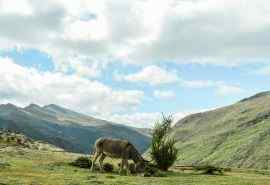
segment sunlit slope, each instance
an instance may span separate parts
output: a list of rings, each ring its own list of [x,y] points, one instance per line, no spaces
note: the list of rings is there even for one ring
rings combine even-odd
[[[177,163],[182,164],[196,164],[203,163],[234,167],[266,169],[270,169],[270,92],[264,92],[243,100],[233,105],[215,110],[197,114],[191,115],[179,121],[175,126],[171,134],[177,141],[177,146],[179,149],[179,155]]]

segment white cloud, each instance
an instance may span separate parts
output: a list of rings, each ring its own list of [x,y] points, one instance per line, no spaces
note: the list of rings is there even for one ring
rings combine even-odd
[[[9,58],[0,58],[0,77],[1,81],[0,86],[0,103],[11,102],[22,106],[34,102],[43,105],[53,103],[65,106],[78,111],[82,111],[89,114],[112,113],[125,112],[134,110],[141,102],[144,95],[143,91],[131,90],[114,90],[107,86],[99,82],[90,80],[74,75],[66,75],[62,73],[54,72],[41,72],[35,69],[23,67],[16,64]]]
[[[142,82],[147,83],[154,86],[157,85],[165,84],[169,84],[177,82],[179,80],[177,75],[176,73],[172,71],[168,71],[159,67],[154,65],[150,65],[150,66],[145,67],[140,71],[139,71],[136,73],[125,75],[121,75],[117,74],[116,77],[117,80],[123,80],[131,82]]]
[[[186,87],[193,88],[197,89],[196,88],[202,89],[200,88],[213,88],[216,94],[220,96],[226,96],[239,95],[243,94],[247,92],[247,90],[242,88],[241,86],[233,84],[229,84],[223,81],[202,80],[190,80],[192,81],[186,80],[181,80],[181,85],[182,85]]]
[[[173,1],[166,15],[166,19],[162,23],[162,29],[157,39],[151,42],[138,45],[137,48],[130,56],[131,61],[137,62],[138,61],[145,62],[153,60],[160,61],[166,61],[170,60],[180,63],[195,63],[221,65],[230,66],[244,64],[252,62],[262,62],[258,59],[268,57],[267,49],[269,46],[266,41],[269,35],[268,28],[269,30],[269,8],[264,9],[264,7],[269,7],[269,1],[263,0],[258,2],[225,0],[200,0],[196,1]]]
[[[193,88],[197,89],[196,88],[202,89],[200,88],[213,88],[216,94],[220,96],[228,96],[239,95],[243,94],[247,92],[247,90],[242,88],[241,86],[233,84],[229,84],[223,81],[202,80],[191,80],[193,81],[186,80],[182,80],[180,84],[186,87]]]
[[[96,21],[98,20],[94,19],[95,18],[88,20],[75,20],[67,25],[64,32],[64,39],[69,39],[75,41],[82,41],[101,40],[106,38],[107,36],[108,38],[108,29],[106,24],[104,20],[100,21]]]
[[[161,119],[162,115],[161,113],[155,112],[136,112],[138,113],[128,114],[115,114],[106,116],[102,116],[104,117],[108,120],[115,122],[120,123],[131,126],[142,128],[153,128],[153,127],[156,122],[157,121]],[[174,123],[175,123],[186,116],[192,113],[190,112],[177,112],[172,114]]]
[[[165,100],[169,100],[175,98],[175,93],[172,91],[165,91],[155,90],[154,92],[154,96],[159,99]]]
[[[268,0],[253,1],[215,0],[180,1],[176,0],[160,1],[153,0],[143,1],[106,0],[102,1],[87,1],[83,0],[73,1],[60,0],[36,1],[22,0],[18,1],[12,0],[0,0],[0,48],[12,48],[19,45],[25,48],[34,48],[46,52],[53,57],[55,64],[59,65],[66,62],[65,58],[77,55],[85,57],[93,57],[101,63],[107,58],[120,60],[124,62],[143,65],[158,62],[172,61],[178,63],[195,63],[211,65],[220,65],[231,66],[256,62],[262,62],[261,58],[269,58],[269,27],[270,5]],[[95,15],[91,18],[86,18],[89,14]]]
[[[28,1],[21,0],[23,1],[9,0],[1,0],[0,3],[0,8],[2,13],[13,13],[23,15],[30,15],[32,12],[32,8],[30,2],[27,0]],[[16,7],[15,5],[16,3]]]
[[[229,84],[223,81],[201,80],[188,80],[181,78],[176,72],[163,69],[155,65],[151,65],[143,68],[139,72],[131,74],[125,75],[115,72],[114,79],[118,81],[122,81],[124,80],[130,82],[142,82],[147,83],[154,86],[165,84],[172,84],[190,88],[198,89],[207,88],[213,88],[217,94],[221,96],[230,95],[237,95],[242,94],[246,92],[246,90],[241,88],[239,85]],[[154,97],[161,99],[171,99],[175,97],[174,92],[170,91],[160,91],[156,90],[154,93]]]
[[[91,78],[95,78],[100,77],[104,69],[105,70],[106,69],[109,62],[109,60],[107,61],[102,61],[102,62],[93,57],[79,56],[76,56],[72,57],[67,57],[65,62],[60,64],[56,66],[56,70],[61,72],[65,72],[72,71],[76,74],[83,77]]]
[[[267,76],[270,76],[270,66],[266,66],[264,67],[263,67],[255,71],[255,74]]]
[[[102,116],[104,117],[108,120],[119,123],[131,126],[142,128],[152,128],[156,120],[159,119],[160,115],[159,113],[136,113],[132,114],[112,114],[114,115]]]
[[[217,91],[216,91],[218,95],[223,96],[233,95],[237,95],[242,94],[246,92],[247,91],[239,86],[235,85],[219,84],[217,88]]]

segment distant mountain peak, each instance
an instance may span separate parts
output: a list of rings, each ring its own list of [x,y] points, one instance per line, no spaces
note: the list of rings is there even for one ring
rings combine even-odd
[[[82,116],[87,117],[92,119],[93,118],[89,116],[78,112],[72,110],[55,104],[48,104],[50,105],[43,106],[43,110],[44,109],[51,112],[59,114],[63,114],[67,116],[80,116],[80,117]]]
[[[45,105],[44,108],[47,108],[45,107],[50,108],[63,108],[61,106],[54,104],[47,104],[49,105]]]
[[[42,108],[42,107],[36,104],[32,103],[27,106],[23,108],[26,109],[34,109],[38,108],[38,109]]]
[[[68,109],[55,104],[51,104],[43,106],[43,108],[52,110],[61,111],[67,111]]]
[[[5,106],[10,107],[17,107],[17,106],[11,103],[6,103],[8,104],[4,104]]]
[[[8,104],[1,104],[0,107],[7,109],[18,109],[20,108],[15,105],[11,103],[6,103]]]

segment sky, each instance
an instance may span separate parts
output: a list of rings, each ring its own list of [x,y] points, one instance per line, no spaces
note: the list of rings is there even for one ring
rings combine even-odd
[[[0,104],[12,103],[22,107],[32,103],[40,105],[57,104],[76,111],[100,118],[137,127],[151,127],[162,113],[173,115],[175,121],[189,114],[213,109],[231,104],[262,91],[270,90],[270,51],[270,1],[266,0],[158,0],[79,0],[75,1],[67,0],[0,0]]]

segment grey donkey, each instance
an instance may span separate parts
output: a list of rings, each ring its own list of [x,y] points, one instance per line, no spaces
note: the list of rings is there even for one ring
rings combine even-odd
[[[125,166],[128,174],[130,174],[128,160],[133,160],[135,164],[135,168],[137,173],[139,173],[143,172],[147,161],[146,162],[134,146],[133,144],[126,140],[115,139],[107,138],[99,138],[95,143],[95,152],[93,158],[91,169],[92,172],[96,161],[99,157],[99,163],[101,171],[103,171],[103,162],[104,160],[107,156],[113,158],[118,158],[122,159],[119,172],[120,174]]]

